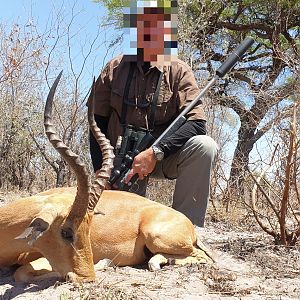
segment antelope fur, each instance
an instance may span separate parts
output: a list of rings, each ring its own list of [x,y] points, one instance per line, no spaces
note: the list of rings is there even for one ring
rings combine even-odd
[[[19,265],[14,275],[16,281],[30,281],[58,276],[74,282],[95,279],[95,269],[103,259],[108,259],[118,266],[134,265],[143,263],[149,258],[147,254],[153,255],[148,263],[150,270],[158,270],[162,264],[169,262],[176,264],[212,262],[210,253],[200,242],[196,234],[193,224],[182,214],[170,208],[129,192],[104,190],[113,165],[113,149],[108,141],[98,128],[93,117],[93,100],[89,105],[88,119],[90,127],[100,146],[103,157],[103,164],[94,181],[92,182],[85,166],[76,154],[71,151],[60,139],[56,134],[52,122],[52,104],[55,90],[60,78],[60,74],[50,90],[46,103],[44,125],[49,140],[53,146],[67,162],[76,175],[77,181],[77,187],[51,189],[33,196],[14,201],[0,208],[0,267],[6,266]]]

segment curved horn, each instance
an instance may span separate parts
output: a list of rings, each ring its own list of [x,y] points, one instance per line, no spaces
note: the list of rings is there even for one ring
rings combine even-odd
[[[80,159],[77,154],[73,153],[62,141],[57,135],[52,122],[52,114],[53,100],[54,96],[57,86],[62,74],[62,70],[59,75],[58,75],[49,92],[46,103],[44,113],[44,125],[45,131],[50,142],[56,150],[61,156],[68,164],[74,172],[76,176],[77,182],[77,193],[71,210],[74,214],[79,216],[84,215],[87,211],[88,203],[89,199],[90,183],[90,177],[87,172],[86,166]]]
[[[113,163],[114,157],[113,148],[110,143],[110,142],[100,130],[97,125],[94,118],[94,110],[95,88],[95,79],[94,77],[90,98],[89,96],[88,111],[88,118],[89,124],[91,131],[99,145],[102,153],[102,160],[103,158],[101,169],[97,172],[95,181],[93,183],[92,188],[90,194],[90,198],[88,206],[88,211],[93,212],[97,204],[110,176],[113,167]]]

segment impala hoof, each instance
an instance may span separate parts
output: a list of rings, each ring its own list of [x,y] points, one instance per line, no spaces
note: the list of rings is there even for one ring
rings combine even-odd
[[[80,281],[78,276],[74,273],[72,272],[68,272],[66,276],[65,275],[65,279],[67,282],[78,283]]]
[[[115,267],[115,266],[112,260],[108,259],[103,259],[101,260],[96,264],[94,266],[95,271],[100,271],[105,270],[109,267]]]

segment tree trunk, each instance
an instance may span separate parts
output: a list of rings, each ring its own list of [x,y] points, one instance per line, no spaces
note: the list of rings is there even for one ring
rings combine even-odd
[[[254,144],[257,140],[254,136],[254,133],[256,129],[256,126],[249,126],[249,120],[245,116],[241,121],[241,126],[238,133],[238,142],[234,154],[231,167],[230,175],[227,186],[227,190],[225,194],[225,199],[226,203],[227,211],[229,210],[229,206],[232,200],[235,199],[237,200],[243,198],[245,193],[244,185],[245,177],[249,161],[249,154],[253,148]]]
[[[66,176],[67,172],[66,167],[66,163],[61,159],[57,162],[58,166],[56,174],[56,187],[61,187],[65,186],[66,182]]]

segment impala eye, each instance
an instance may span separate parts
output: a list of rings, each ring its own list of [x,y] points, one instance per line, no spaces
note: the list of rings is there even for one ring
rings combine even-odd
[[[64,228],[62,229],[61,230],[61,235],[63,239],[71,243],[75,240],[74,239],[73,230],[70,228]]]

